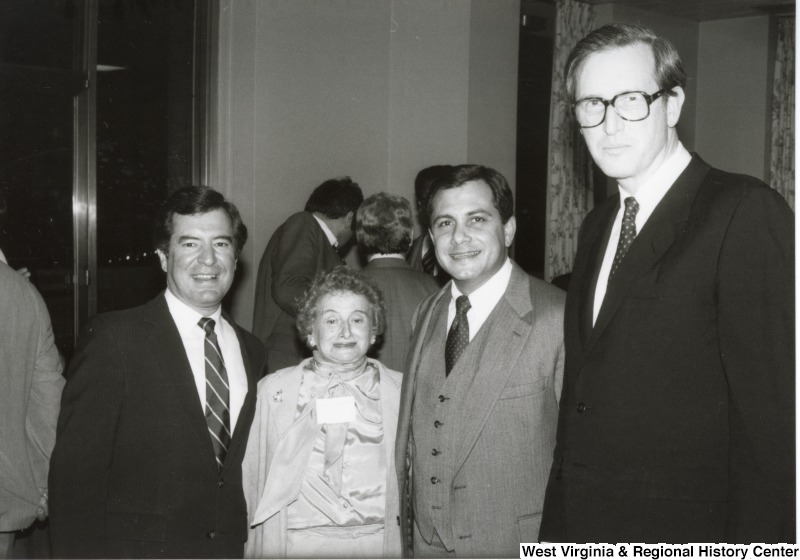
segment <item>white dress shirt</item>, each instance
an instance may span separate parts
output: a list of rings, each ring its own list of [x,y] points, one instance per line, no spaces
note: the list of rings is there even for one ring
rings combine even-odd
[[[512,272],[511,260],[507,256],[504,264],[490,279],[468,296],[471,306],[467,314],[467,318],[469,325],[469,338],[471,342],[477,333],[506,291]],[[456,286],[455,282],[451,282],[451,292],[452,298],[449,305],[447,327],[449,331],[456,314],[456,298],[463,295]]]
[[[170,313],[179,331],[193,374],[199,397],[200,410],[205,415],[206,387],[205,360],[205,331],[197,324],[203,316],[180,300],[167,288],[165,295]],[[234,429],[248,389],[248,383],[238,339],[233,327],[221,316],[221,308],[217,308],[215,312],[208,316],[215,321],[214,330],[221,349],[229,384],[229,405],[231,434]]]
[[[318,222],[330,243],[334,248],[338,248],[338,240],[334,234],[325,222],[316,215],[312,214],[315,220]]]
[[[619,241],[622,219],[625,210],[624,201],[627,197],[633,196],[640,206],[635,219],[637,236],[642,229],[652,213],[677,179],[690,163],[691,155],[680,142],[675,152],[665,160],[659,168],[644,185],[640,187],[635,195],[628,192],[622,187],[618,185],[620,196],[620,208],[617,214],[613,225],[596,286],[593,309],[593,326],[597,319],[607,290],[609,276]]]

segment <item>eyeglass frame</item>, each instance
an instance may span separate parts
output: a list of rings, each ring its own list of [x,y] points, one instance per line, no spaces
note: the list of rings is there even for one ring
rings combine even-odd
[[[628,91],[619,93],[609,100],[599,97],[586,97],[578,100],[571,105],[577,122],[576,106],[580,103],[589,100],[596,100],[602,102],[604,105],[603,117],[597,124],[589,126],[583,126],[578,123],[580,128],[594,128],[601,125],[605,121],[608,107],[613,107],[617,116],[626,121],[631,122],[638,122],[647,119],[650,114],[650,107],[652,103],[666,94],[668,95],[672,88],[664,88],[652,94],[649,94],[643,91]],[[634,93],[641,94],[647,103],[647,114],[643,117],[639,119],[630,119],[626,118],[620,114],[615,105],[616,100],[622,96]]]

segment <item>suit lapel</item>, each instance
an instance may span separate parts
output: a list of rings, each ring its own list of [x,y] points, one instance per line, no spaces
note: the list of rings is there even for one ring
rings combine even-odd
[[[613,224],[619,208],[618,195],[616,204],[609,204],[607,208],[603,210],[593,231],[587,233],[587,238],[593,240],[591,248],[583,264],[583,270],[579,269],[576,262],[576,272],[581,279],[579,297],[579,323],[581,344],[585,345],[591,333],[593,326],[594,298],[598,278]]]
[[[458,444],[455,456],[454,473],[464,463],[506,384],[512,372],[524,345],[524,341],[529,337],[532,327],[533,308],[530,298],[530,289],[528,276],[513,263],[512,275],[505,293],[480,330],[488,328],[486,346],[489,351],[482,354],[476,368],[476,374],[464,401],[460,427],[457,431]],[[500,328],[490,328],[494,325]]]
[[[312,358],[308,358],[297,366],[300,370],[300,375],[286,375],[272,383],[273,392],[265,397],[274,400],[270,408],[276,425],[277,434],[282,438],[293,424],[295,420],[300,387],[302,382],[304,365]]]
[[[172,390],[174,399],[183,411],[201,447],[207,452],[209,468],[216,468],[216,461],[194,378],[180,334],[169,311],[166,301],[163,294],[151,302],[150,307],[152,324],[150,344],[155,362],[168,378],[167,384]]]
[[[673,244],[676,238],[685,228],[694,199],[700,186],[710,167],[695,155],[689,165],[679,177],[658,205],[634,241],[618,269],[605,297],[596,322],[588,341],[586,352],[590,352],[633,286],[645,275]]]
[[[402,382],[398,423],[399,428],[395,444],[395,468],[399,479],[404,480],[407,473],[407,449],[411,426],[411,418],[416,386],[416,378],[420,360],[422,348],[430,334],[430,326],[433,313],[439,300],[450,291],[449,282],[438,292],[419,308],[414,331],[414,345],[411,352],[411,358]]]
[[[400,388],[385,374],[381,376],[379,389],[381,394],[382,420],[383,424],[384,436],[387,440],[387,461],[390,460],[394,453],[388,453],[391,448],[393,451],[395,437],[397,429],[399,409],[399,398]],[[391,464],[387,462],[387,468]]]
[[[228,456],[235,456],[239,448],[247,443],[244,434],[249,433],[249,429],[252,417],[251,413],[255,408],[257,388],[257,376],[254,370],[253,356],[242,334],[241,330],[227,314],[223,312],[224,319],[231,325],[235,332],[237,337],[248,384],[248,390],[238,417],[237,423],[234,428],[228,452]],[[230,462],[226,461],[223,467],[223,472]]]

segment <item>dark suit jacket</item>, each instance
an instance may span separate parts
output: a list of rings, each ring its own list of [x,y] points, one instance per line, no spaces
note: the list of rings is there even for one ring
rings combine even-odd
[[[253,336],[235,326],[250,387],[240,413],[222,472],[218,469],[191,368],[178,331],[163,295],[140,307],[96,316],[83,332],[69,370],[68,381],[64,391],[50,473],[50,525],[54,557],[242,557],[247,532],[246,505],[242,489],[241,464],[255,408],[256,381],[264,359],[263,345]]]
[[[318,273],[328,271],[343,263],[339,255],[312,214],[308,212],[300,212],[291,216],[273,234],[262,256],[257,274],[253,327],[253,333],[266,344],[266,349],[296,354],[298,362],[309,354],[304,343],[297,336],[295,321],[299,301]]]
[[[781,196],[756,179],[712,169],[695,155],[634,240],[608,291],[594,328],[592,324],[593,296],[611,225],[619,207],[619,196],[611,197],[588,216],[582,227],[567,304],[565,324],[567,359],[554,464],[548,488],[540,539],[555,542],[768,542],[794,542],[794,233],[792,213]]]
[[[381,343],[373,349],[374,356],[389,368],[403,373],[406,366],[406,360],[411,341],[412,318],[417,305],[427,296],[437,291],[439,286],[432,276],[411,268],[405,261],[397,258],[380,258],[370,261],[362,272],[374,281],[384,296],[386,323]]]

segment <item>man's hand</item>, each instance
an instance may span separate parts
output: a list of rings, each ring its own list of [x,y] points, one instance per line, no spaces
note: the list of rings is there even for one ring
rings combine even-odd
[[[47,518],[49,513],[48,504],[48,492],[45,490],[40,498],[39,502],[39,506],[36,511],[36,516],[39,521],[43,521]]]

